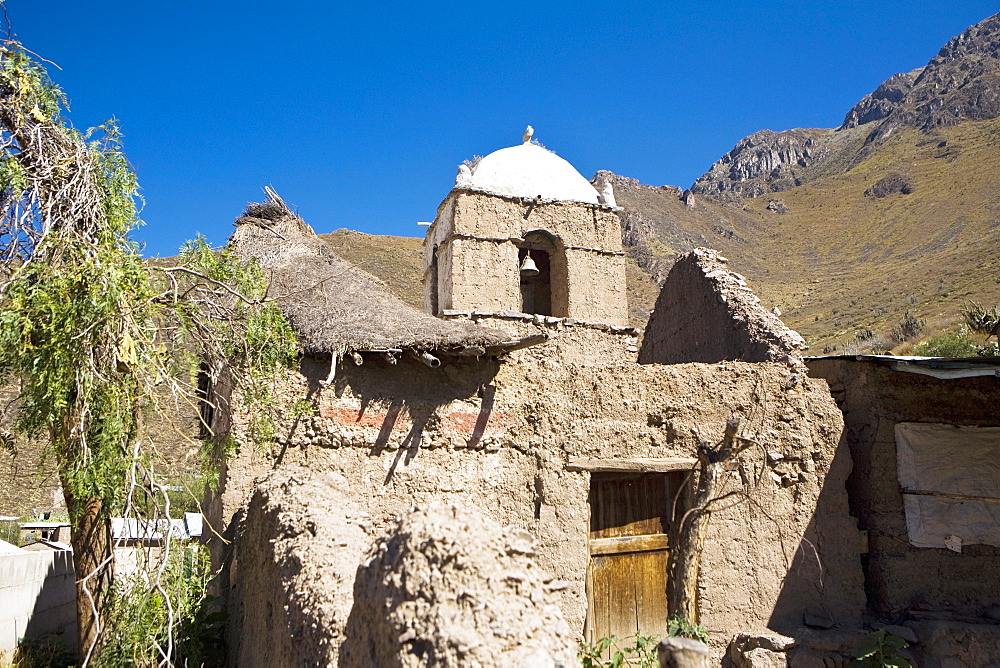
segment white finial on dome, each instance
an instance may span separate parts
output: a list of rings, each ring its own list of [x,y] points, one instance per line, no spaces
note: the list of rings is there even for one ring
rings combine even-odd
[[[612,183],[609,181],[605,183],[599,196],[599,201],[603,204],[614,209],[617,205],[615,197]]]
[[[455,188],[468,189],[472,187],[472,173],[470,167],[466,164],[459,164],[455,182]]]
[[[530,142],[533,136],[534,130],[532,126],[528,124],[522,138],[522,143],[526,144]]]

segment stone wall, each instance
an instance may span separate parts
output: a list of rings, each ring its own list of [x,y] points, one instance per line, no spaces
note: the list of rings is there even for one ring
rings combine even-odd
[[[938,379],[926,375],[900,372],[874,362],[830,358],[808,360],[812,374],[826,379],[845,417],[845,435],[853,460],[853,471],[848,484],[852,512],[867,531],[868,551],[863,563],[869,606],[874,613],[888,618],[960,615],[972,618],[982,617],[1000,601],[1000,548],[984,545],[964,545],[960,554],[946,549],[912,547],[909,541],[898,475],[894,429],[898,422],[922,422],[995,427],[1000,423],[996,413],[1000,392],[996,377]],[[1000,618],[1000,607],[993,612]]]
[[[300,374],[288,379],[287,392],[312,397],[317,414],[284,426],[274,453],[245,450],[228,462],[218,525],[239,520],[256,480],[272,469],[298,465],[343,476],[350,497],[366,507],[375,536],[390,529],[396,515],[415,505],[435,501],[477,507],[499,524],[525,530],[537,539],[539,565],[568,584],[559,594],[561,611],[573,630],[583,630],[587,607],[585,581],[588,559],[590,473],[568,466],[573,459],[692,457],[699,440],[718,441],[730,416],[741,416],[745,435],[761,445],[746,451],[726,479],[726,490],[746,490],[713,516],[701,576],[701,615],[719,651],[737,631],[773,629],[786,632],[801,625],[806,609],[822,609],[834,623],[855,624],[863,609],[858,533],[847,511],[845,482],[851,466],[838,448],[843,423],[824,382],[810,379],[795,364],[637,365],[630,362],[582,365],[555,362],[528,349],[513,353],[508,361],[455,359],[434,370],[405,360],[393,366],[372,355],[360,366],[342,364],[332,386],[322,386],[329,362],[305,359]],[[268,529],[247,524],[242,535]],[[279,585],[260,583],[260,596]],[[246,419],[236,414],[237,432]],[[239,564],[240,541],[233,548]]]

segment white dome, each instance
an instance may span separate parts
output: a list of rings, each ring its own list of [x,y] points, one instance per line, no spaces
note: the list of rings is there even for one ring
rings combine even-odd
[[[543,200],[574,201],[595,204],[599,204],[597,191],[571,164],[554,153],[536,144],[526,143],[496,151],[481,159],[469,175],[460,173],[456,186],[503,196],[529,198],[539,197]]]

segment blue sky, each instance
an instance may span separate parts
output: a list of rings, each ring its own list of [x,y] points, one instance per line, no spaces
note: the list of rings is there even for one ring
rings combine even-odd
[[[62,66],[51,73],[71,98],[73,123],[84,128],[116,115],[145,195],[144,228],[137,233],[149,255],[169,255],[198,232],[221,245],[247,202],[261,199],[261,187],[270,184],[320,233],[344,227],[377,234],[421,236],[416,221],[429,220],[452,185],[456,166],[464,159],[517,143],[526,124],[534,125],[537,139],[574,164],[587,178],[605,168],[650,184],[687,186],[742,137],[761,128],[836,127],[853,104],[890,75],[924,65],[950,37],[999,10],[995,2],[806,1],[683,2],[266,2],[188,2],[7,0],[8,13],[18,38],[30,49]]]

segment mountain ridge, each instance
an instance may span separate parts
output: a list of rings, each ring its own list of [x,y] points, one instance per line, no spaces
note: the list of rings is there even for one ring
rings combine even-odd
[[[854,166],[902,127],[912,127],[926,133],[965,121],[986,120],[1000,117],[1000,14],[996,14],[970,27],[946,43],[925,66],[893,75],[848,110],[841,125],[834,129],[800,128],[781,131],[760,130],[742,139],[691,186],[693,192],[734,202],[743,197],[755,197],[783,191],[829,174],[828,163],[835,162],[834,169]],[[865,128],[862,139],[857,128]]]

